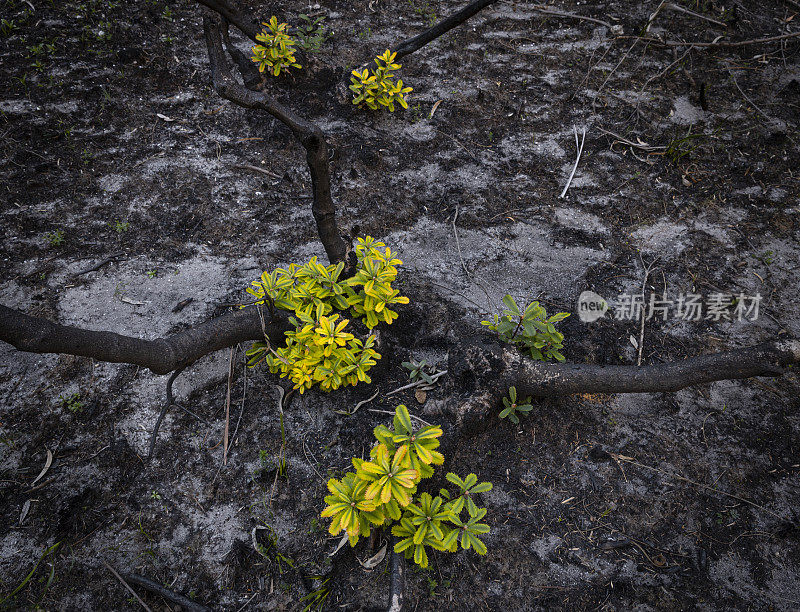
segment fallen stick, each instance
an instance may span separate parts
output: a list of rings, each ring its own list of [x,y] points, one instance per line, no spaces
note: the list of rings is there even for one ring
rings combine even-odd
[[[140,604],[147,612],[152,612],[152,611],[132,588],[124,578],[112,567],[104,560],[101,561],[104,565],[120,582],[135,598]]]
[[[183,609],[189,612],[212,612],[211,608],[195,602],[188,598],[176,593],[145,577],[135,574],[125,574],[125,579],[130,582],[164,598],[171,603],[179,606]]]
[[[582,128],[582,137],[579,145],[578,138],[577,128],[573,126],[576,143],[577,156],[573,167],[567,182],[562,192],[559,197],[560,199],[564,198],[570,186],[575,174],[582,154],[586,133],[586,128]]]

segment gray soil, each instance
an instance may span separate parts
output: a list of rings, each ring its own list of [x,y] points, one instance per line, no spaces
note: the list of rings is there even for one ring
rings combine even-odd
[[[503,294],[574,314],[579,293],[589,289],[613,302],[622,293],[724,293],[762,296],[757,320],[648,320],[643,330],[643,364],[800,335],[800,190],[798,170],[800,47],[796,41],[719,49],[672,50],[621,36],[639,34],[659,2],[560,2],[552,8],[592,16],[615,26],[542,15],[528,2],[503,1],[403,61],[400,76],[414,88],[408,110],[377,115],[351,106],[346,94],[349,71],[460,6],[461,1],[323,1],[332,36],[299,72],[266,84],[270,92],[323,127],[332,150],[333,189],[340,226],[381,238],[404,259],[398,287],[411,299],[394,325],[381,328],[381,358],[370,385],[293,397],[284,415],[286,472],[277,469],[282,447],[277,385],[288,385],[262,368],[245,369],[244,346],[205,357],[176,380],[176,407],[165,416],[152,461],[145,460],[150,433],[163,404],[166,378],[138,368],[67,356],[26,354],[0,344],[0,609],[137,610],[139,605],[102,563],[149,578],[215,609],[300,609],[325,595],[324,609],[381,609],[388,604],[388,563],[368,571],[360,565],[383,545],[381,539],[338,551],[321,518],[326,481],[369,450],[373,430],[399,402],[444,429],[445,464],[426,487],[437,492],[449,470],[495,483],[483,501],[488,510],[487,555],[434,553],[429,570],[408,572],[408,609],[800,609],[800,381],[792,370],[781,378],[716,383],[668,394],[569,397],[539,402],[518,427],[497,418],[466,435],[454,436],[453,415],[469,396],[445,377],[421,404],[412,392],[385,394],[409,381],[401,361],[423,358],[445,370],[452,347],[468,339],[493,340],[479,322],[497,311]],[[139,2],[8,2],[0,39],[0,174],[0,302],[66,324],[154,339],[206,320],[247,297],[243,289],[265,269],[324,255],[310,214],[310,183],[302,149],[278,121],[224,102],[211,88],[199,10],[191,3]],[[727,29],[675,10],[662,10],[648,33],[674,40],[745,40],[797,30],[796,2],[682,1],[678,4],[729,24]],[[561,324],[568,362],[636,364],[639,322],[627,319],[582,323],[575,314]],[[296,23],[306,4],[291,0],[254,13]],[[559,198],[575,162],[574,126],[587,131],[583,154],[566,198]],[[222,443],[231,358],[231,447],[224,465]],[[351,417],[336,413],[378,392],[378,397]],[[167,609],[164,599],[137,589],[153,610]],[[75,274],[114,254],[116,259],[94,272]],[[49,451],[53,463],[38,481]],[[270,175],[236,167],[257,165]]]

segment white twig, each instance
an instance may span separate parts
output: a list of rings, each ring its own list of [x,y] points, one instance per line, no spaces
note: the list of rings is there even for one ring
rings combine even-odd
[[[424,380],[421,380],[405,385],[386,393],[386,397],[411,388],[419,387],[419,386],[431,384]],[[448,373],[446,369],[445,371],[438,372],[430,376],[431,380],[435,382],[442,376]]]
[[[674,11],[686,14],[699,19],[704,20],[719,26],[723,28],[727,28],[729,26],[725,23],[690,10],[672,3],[668,3],[665,7]]]
[[[586,128],[582,128],[582,136],[579,144],[578,137],[577,128],[573,126],[576,143],[577,154],[574,166],[563,190],[559,197],[560,199],[564,198],[570,186],[575,174],[582,154],[586,133]]]

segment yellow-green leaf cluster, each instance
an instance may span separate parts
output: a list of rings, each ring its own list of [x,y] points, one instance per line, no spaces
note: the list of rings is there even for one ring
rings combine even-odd
[[[350,88],[354,93],[353,104],[359,105],[364,104],[374,111],[380,108],[387,108],[390,112],[394,112],[396,103],[407,109],[408,105],[405,99],[405,95],[413,90],[410,86],[404,86],[402,79],[393,80],[394,70],[398,70],[402,65],[394,63],[396,54],[387,49],[384,53],[374,59],[378,68],[371,70],[367,67],[362,71],[356,70],[352,71]]]
[[[347,473],[342,480],[331,479],[327,484],[331,495],[324,497],[327,505],[321,516],[332,518],[329,531],[334,536],[346,530],[351,545],[355,545],[360,537],[369,535],[372,526],[393,525],[392,533],[400,538],[394,549],[424,568],[428,565],[427,546],[441,551],[456,552],[459,541],[462,548],[471,548],[480,554],[486,554],[486,547],[478,536],[489,532],[489,526],[479,521],[486,515],[486,509],[477,507],[472,496],[492,489],[491,483],[477,483],[477,477],[472,473],[464,480],[449,472],[447,479],[459,488],[454,496],[444,489],[435,498],[426,492],[416,495],[419,481],[433,475],[432,465],[444,463],[444,456],[436,450],[442,431],[439,426],[427,426],[415,431],[407,408],[401,405],[396,408],[392,430],[381,424],[374,431],[377,442],[370,452],[370,462],[356,458],[352,460],[356,471]],[[465,510],[470,517],[463,522],[460,517]]]
[[[323,266],[314,257],[304,265],[293,264],[270,272],[266,271],[246,289],[256,299],[253,303],[294,312],[294,316],[289,319],[295,329],[286,332],[286,346],[274,350],[265,342],[257,342],[247,353],[251,367],[265,359],[271,371],[289,379],[301,393],[318,383],[324,392],[361,382],[370,383],[371,379],[367,373],[381,356],[374,350],[375,336],[370,334],[363,341],[348,329],[349,319],[333,314],[333,310],[349,312],[351,317],[359,318],[370,331],[381,322],[391,324],[399,315],[388,306],[408,303],[408,298],[400,295],[392,286],[402,261],[385,244],[369,236],[357,239],[355,248],[358,264],[356,272],[351,278],[340,280],[344,264]]]
[[[289,67],[302,68],[296,60],[294,47],[296,43],[295,39],[287,34],[289,27],[287,23],[279,23],[276,17],[272,16],[269,22],[261,24],[266,27],[256,36],[256,40],[262,43],[253,47],[251,60],[257,64],[260,72],[264,72],[268,69],[273,76],[279,76],[282,70],[287,71]]]

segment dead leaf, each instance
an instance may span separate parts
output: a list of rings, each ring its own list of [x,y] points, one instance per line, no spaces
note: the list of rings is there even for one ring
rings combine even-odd
[[[384,546],[371,558],[364,562],[362,562],[359,558],[359,562],[365,570],[370,571],[376,567],[382,562],[386,555],[387,550],[387,546],[385,543]]]
[[[27,500],[23,505],[19,519],[19,525],[22,526],[28,514],[31,504],[31,500]]]
[[[172,122],[176,120],[172,118],[160,113],[157,113],[156,116],[166,122]]]
[[[434,115],[439,106],[442,101],[441,99],[437,101],[436,101],[433,106],[430,112],[429,117],[431,119]]]
[[[120,297],[120,301],[121,301],[128,304],[138,306],[147,304],[145,303],[147,302],[136,301],[126,297],[127,296],[124,296]]]
[[[49,450],[47,450],[47,455],[46,459],[45,464],[38,476],[34,480],[31,484],[31,488],[44,476],[52,464],[53,458],[52,452]]]
[[[639,346],[639,344],[635,337],[632,334],[629,339],[634,348],[638,350]]]
[[[335,556],[337,552],[341,549],[348,540],[349,539],[347,533],[345,532],[334,551],[328,554],[330,555],[327,556],[331,557]]]
[[[415,397],[417,401],[421,404],[424,404],[426,400],[427,396],[426,391],[425,391],[421,389],[417,389],[415,392]]]

